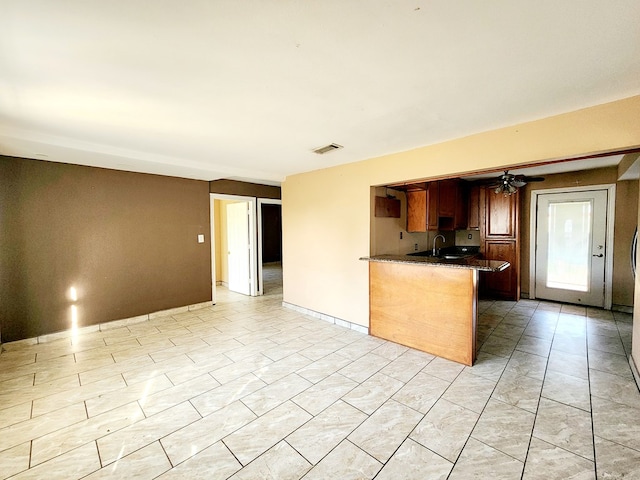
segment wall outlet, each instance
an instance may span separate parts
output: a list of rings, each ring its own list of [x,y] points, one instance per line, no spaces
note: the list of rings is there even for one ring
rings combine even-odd
[[[198,243],[204,243],[205,239],[205,238],[204,234],[198,234],[197,239]]]
[[[403,233],[404,232],[400,231],[400,238],[402,241],[403,237]]]
[[[470,240],[474,237],[473,236],[471,233],[469,233],[467,238]]]
[[[418,244],[416,244],[418,243],[414,244],[414,251],[417,251],[418,249]]]

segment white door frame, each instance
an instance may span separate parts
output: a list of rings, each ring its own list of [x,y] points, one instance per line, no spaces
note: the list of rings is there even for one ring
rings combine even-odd
[[[210,231],[212,279],[212,303],[216,304],[216,284],[215,243],[215,215],[214,200],[228,200],[244,202],[249,202],[249,208],[252,213],[252,219],[256,219],[257,202],[255,197],[240,196],[232,195],[210,193]],[[250,221],[249,226],[250,266],[251,296],[257,296],[257,290],[255,274],[257,264],[256,233],[256,228],[255,221]]]
[[[529,299],[535,299],[535,273],[537,224],[536,220],[537,216],[537,209],[538,195],[561,193],[569,193],[593,190],[608,190],[607,207],[606,238],[605,277],[604,309],[611,310],[612,306],[613,260],[614,231],[615,215],[615,200],[616,184],[605,184],[603,185],[592,185],[586,186],[532,190],[530,204],[530,243],[529,247],[530,251],[529,259]]]
[[[262,211],[261,206],[264,204],[273,204],[282,205],[282,200],[271,199],[263,198],[258,198],[257,208],[258,226],[257,230],[258,232],[258,276],[259,282],[258,288],[257,295],[264,295],[263,286],[263,270],[262,261],[263,257],[262,244],[263,231],[262,220]]]

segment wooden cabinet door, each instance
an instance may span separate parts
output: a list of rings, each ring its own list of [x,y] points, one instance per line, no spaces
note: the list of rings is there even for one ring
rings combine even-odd
[[[425,232],[427,229],[427,191],[425,190],[407,191],[407,232]]]
[[[507,261],[511,263],[510,267],[500,272],[482,272],[481,283],[483,294],[487,295],[493,298],[499,298],[507,300],[519,300],[519,294],[518,273],[519,263],[518,259],[519,255],[517,242],[514,240],[486,240],[484,247],[484,255],[487,259]]]
[[[501,194],[497,194],[490,188],[483,189],[484,196],[485,224],[484,235],[486,239],[516,239],[517,235],[519,193],[508,196]]]
[[[468,212],[467,229],[480,229],[480,186],[473,186],[469,189],[468,198]]]
[[[468,191],[465,182],[458,181],[457,186],[456,201],[456,205],[454,217],[454,230],[468,229]]]
[[[439,194],[438,192],[439,204],[438,212],[440,217],[455,217],[456,205],[458,193],[458,189],[457,180],[441,180],[438,182]]]
[[[427,196],[426,200],[427,216],[426,222],[427,230],[438,230],[439,206],[439,182],[428,182],[426,192]]]

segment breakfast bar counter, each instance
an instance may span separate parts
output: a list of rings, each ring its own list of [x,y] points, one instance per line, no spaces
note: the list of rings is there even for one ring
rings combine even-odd
[[[474,363],[476,352],[476,333],[479,271],[498,272],[510,267],[509,262],[479,259],[474,257],[449,259],[445,258],[403,255],[381,255],[360,258],[369,262],[369,272],[370,334],[385,339],[470,366]]]

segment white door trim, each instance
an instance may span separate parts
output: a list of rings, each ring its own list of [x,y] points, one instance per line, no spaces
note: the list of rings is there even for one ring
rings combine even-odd
[[[560,193],[568,193],[593,190],[608,190],[607,209],[606,236],[607,248],[605,262],[605,278],[604,309],[610,310],[612,306],[613,261],[614,230],[615,216],[615,200],[616,184],[605,184],[603,185],[595,185],[574,187],[532,190],[530,202],[530,236],[529,247],[530,251],[529,258],[529,299],[535,299],[535,272],[537,224],[536,225],[538,195]]]
[[[249,207],[252,214],[252,219],[256,219],[257,201],[256,197],[241,196],[222,194],[210,193],[210,226],[212,277],[212,303],[216,304],[216,275],[215,252],[215,217],[214,200],[228,200],[249,202]],[[250,264],[251,296],[257,296],[257,284],[255,276],[257,271],[256,225],[255,220],[250,223],[249,233],[250,237]]]
[[[263,286],[263,270],[262,261],[263,257],[262,244],[263,231],[262,218],[262,211],[261,206],[264,204],[271,204],[282,205],[282,200],[262,198],[258,198],[257,207],[257,219],[258,217],[257,226],[258,238],[257,243],[258,257],[257,261],[258,267],[258,286],[257,295],[264,295]]]

